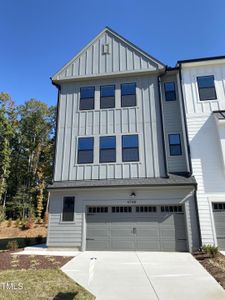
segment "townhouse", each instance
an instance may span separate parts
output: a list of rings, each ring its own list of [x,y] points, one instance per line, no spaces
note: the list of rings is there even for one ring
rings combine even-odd
[[[98,35],[70,61],[52,77],[52,82],[58,89],[57,133],[53,184],[50,186],[49,227],[47,243],[48,247],[69,247],[82,250],[129,250],[162,251],[192,251],[198,249],[201,243],[200,238],[196,194],[197,184],[192,171],[188,139],[189,134],[184,107],[183,88],[180,84],[179,67],[169,68],[112,30],[107,27]]]
[[[184,106],[191,157],[193,173],[198,184],[197,195],[197,200],[202,241],[202,244],[211,244],[217,246],[221,249],[225,249],[225,57],[210,57],[212,58],[195,59],[177,62],[181,72]]]

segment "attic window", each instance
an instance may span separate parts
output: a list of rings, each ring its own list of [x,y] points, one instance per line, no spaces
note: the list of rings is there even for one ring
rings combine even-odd
[[[109,54],[110,51],[110,47],[108,43],[104,44],[102,46],[102,54]]]

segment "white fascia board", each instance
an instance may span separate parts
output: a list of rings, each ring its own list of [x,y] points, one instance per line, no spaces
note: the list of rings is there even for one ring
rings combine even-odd
[[[92,75],[87,75],[76,77],[69,77],[61,79],[56,79],[52,78],[52,82],[58,83],[65,82],[79,81],[84,80],[109,78],[113,78],[117,77],[117,78],[121,77],[136,76],[141,76],[150,75],[150,76],[163,74],[165,70],[165,67],[164,69],[156,70],[157,71],[147,70],[143,70],[135,71],[137,70],[132,71],[118,72],[107,73]]]

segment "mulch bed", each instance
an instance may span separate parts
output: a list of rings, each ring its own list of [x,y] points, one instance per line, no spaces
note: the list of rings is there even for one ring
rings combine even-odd
[[[220,253],[217,254],[215,258],[211,257],[207,254],[201,252],[197,252],[193,254],[194,256],[203,266],[217,281],[225,290],[225,256]]]
[[[0,271],[6,270],[21,269],[54,269],[62,267],[65,264],[73,258],[73,257],[54,256],[32,255],[21,255],[13,254],[19,251],[3,251],[5,252],[0,252]]]

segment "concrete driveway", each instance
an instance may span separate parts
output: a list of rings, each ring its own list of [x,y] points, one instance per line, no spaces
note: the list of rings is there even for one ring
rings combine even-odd
[[[62,269],[66,274],[95,295],[97,300],[177,300],[175,299],[184,300],[225,300],[225,293],[223,289],[189,253],[144,252],[84,252],[79,255],[66,264]]]

